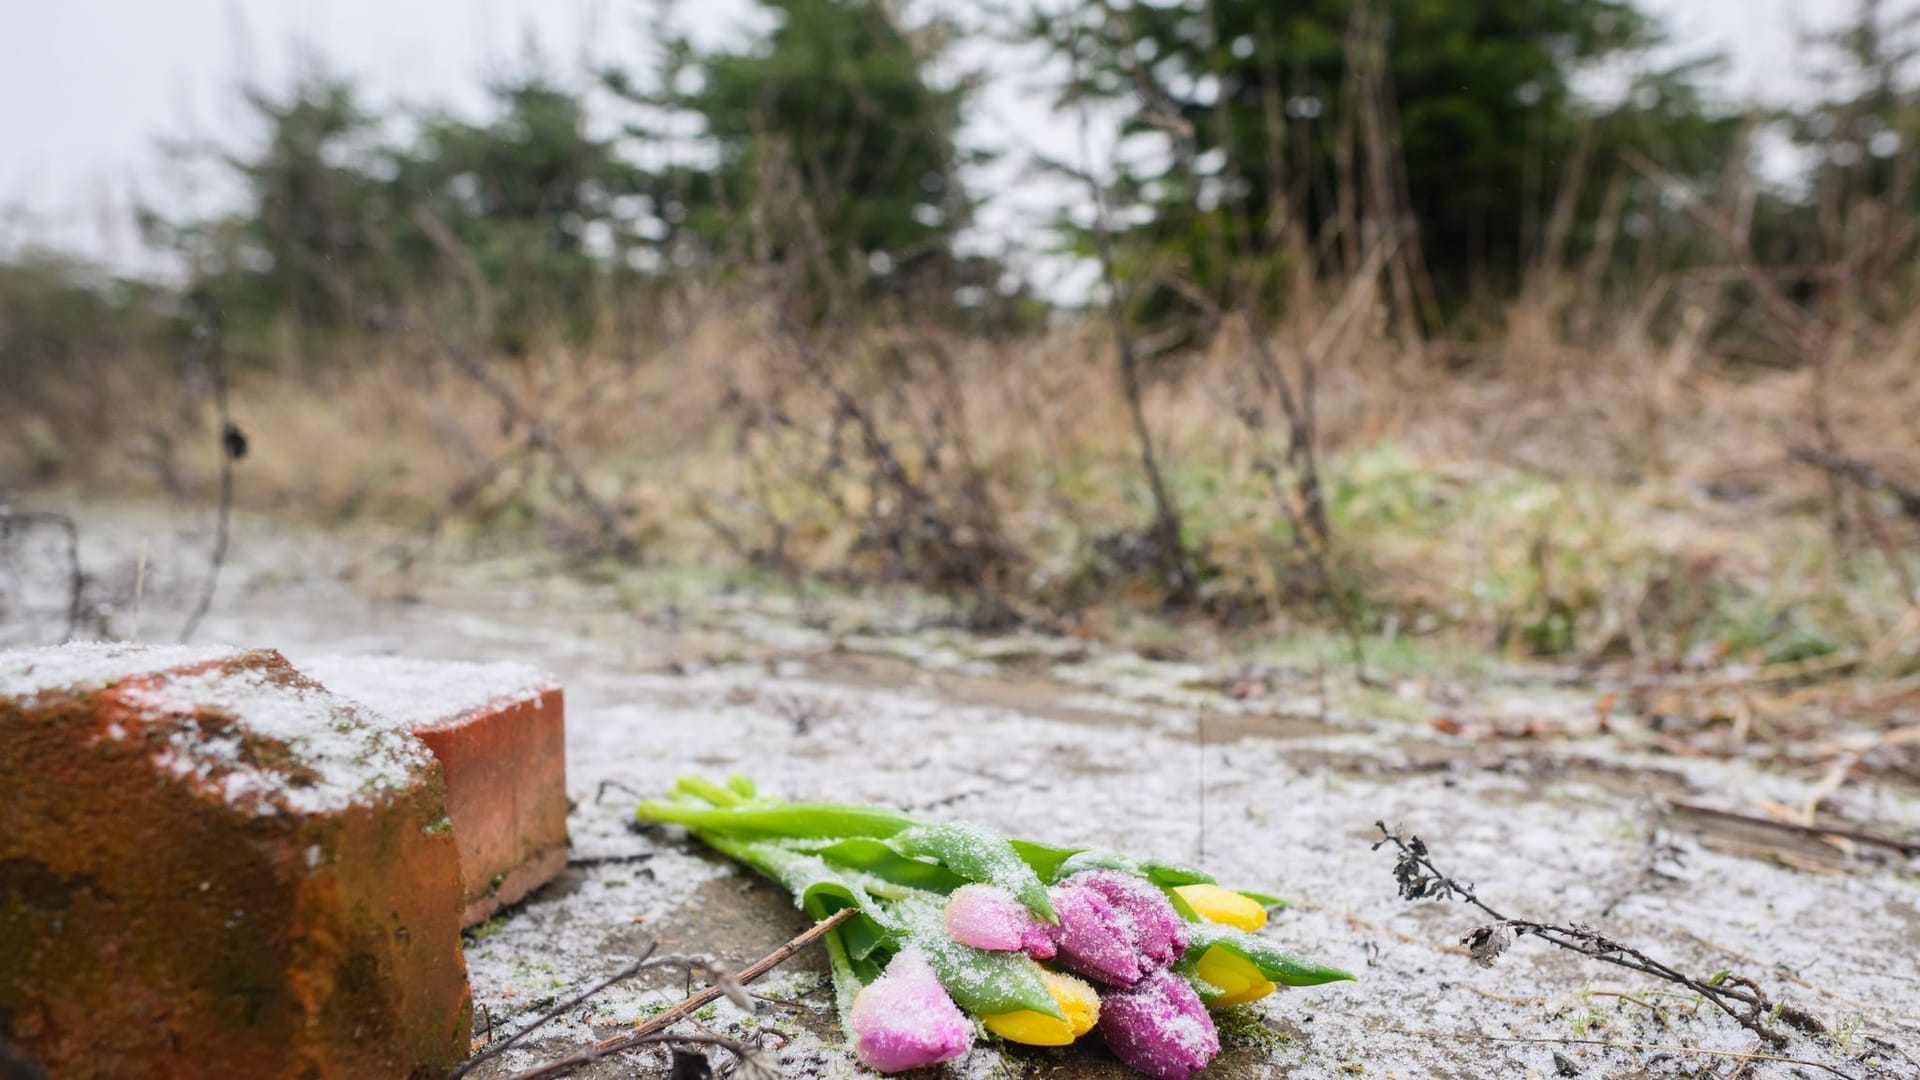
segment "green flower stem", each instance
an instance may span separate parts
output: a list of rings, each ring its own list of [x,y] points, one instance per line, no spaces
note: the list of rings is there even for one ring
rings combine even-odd
[[[850,837],[889,838],[917,824],[913,819],[881,807],[837,803],[761,802],[706,808],[662,801],[646,801],[640,804],[636,814],[639,820],[678,824],[700,831],[734,835],[818,839]]]
[[[830,970],[835,992],[835,1002],[842,1028],[846,1030],[853,1000],[866,984],[855,972],[847,947],[839,932],[839,927],[825,935],[824,943],[828,953]]]
[[[676,777],[675,793],[687,793],[698,797],[715,806],[724,808],[736,806],[744,801],[743,795],[729,788],[722,787],[698,775],[689,774]]]

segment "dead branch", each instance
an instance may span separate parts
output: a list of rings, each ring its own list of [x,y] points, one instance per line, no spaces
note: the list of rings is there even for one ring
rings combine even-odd
[[[1831,327],[1788,297],[1775,280],[1758,262],[1753,252],[1748,232],[1734,219],[1701,201],[1688,189],[1687,184],[1631,147],[1622,152],[1627,165],[1666,191],[1676,193],[1689,213],[1727,246],[1733,257],[1735,267],[1753,290],[1766,314],[1777,324],[1789,343],[1804,357],[1821,358],[1831,337]]]
[[[1475,929],[1463,941],[1475,963],[1490,967],[1511,945],[1516,936],[1534,935],[1557,947],[1686,987],[1774,1046],[1785,1044],[1787,1035],[1766,1025],[1777,1018],[1808,1034],[1826,1034],[1825,1025],[1809,1013],[1785,1002],[1773,1002],[1756,982],[1726,971],[1705,980],[1688,975],[1636,948],[1611,939],[1593,927],[1577,924],[1550,924],[1510,918],[1479,899],[1472,886],[1442,873],[1432,862],[1425,844],[1416,836],[1404,839],[1382,822],[1376,823],[1383,836],[1372,848],[1391,844],[1400,852],[1393,871],[1402,899],[1463,900],[1498,921]]]
[[[219,577],[228,553],[234,493],[234,466],[248,451],[247,437],[232,420],[229,408],[223,327],[218,311],[211,311],[196,328],[195,337],[201,344],[211,381],[219,430],[220,471],[215,536],[201,593],[180,634],[180,643],[189,642],[210,608],[216,591]]]
[[[640,1024],[630,1033],[601,1041],[582,1051],[512,1076],[509,1080],[533,1080],[564,1075],[606,1057],[643,1045],[665,1041],[688,1042],[714,1042],[711,1038],[664,1035],[665,1030],[728,992],[727,985],[713,985],[693,994],[664,1012]],[[753,982],[852,917],[856,909],[846,908],[821,921],[738,973],[730,981],[736,988]]]
[[[1920,490],[1895,481],[1870,464],[1845,455],[1808,446],[1794,446],[1788,454],[1794,461],[1824,470],[1830,475],[1846,480],[1866,490],[1883,492],[1894,497],[1903,515],[1915,521],[1920,521]]]
[[[584,475],[540,414],[526,405],[515,391],[495,376],[483,362],[470,351],[430,327],[427,335],[441,356],[494,400],[499,410],[503,432],[522,432],[521,445],[487,464],[455,492],[451,507],[456,511],[519,456],[544,456],[566,481],[570,498],[582,507],[593,521],[604,550],[629,561],[640,554],[634,542],[624,534],[612,509],[592,491]],[[422,227],[441,259],[453,267],[468,289],[478,330],[483,336],[492,326],[493,298],[470,252],[427,206],[414,206],[412,216]],[[585,395],[564,411],[570,412],[586,406],[591,399]],[[596,393],[599,387],[588,387],[588,394]]]
[[[502,1053],[518,1044],[534,1031],[611,986],[633,976],[655,964],[653,958],[659,942],[649,942],[638,958],[618,971],[583,991],[556,1005],[505,1039],[493,1041],[449,1074],[447,1080],[458,1080],[483,1062]]]
[[[1907,839],[1844,827],[1831,827],[1782,821],[1687,801],[1670,799],[1665,802],[1669,808],[1675,811],[1739,822],[1821,839],[1844,839],[1892,850],[1906,857],[1920,856],[1920,839]]]
[[[591,517],[604,549],[621,559],[634,559],[639,553],[635,543],[622,532],[615,512],[592,490],[585,476],[548,425],[521,401],[518,395],[489,372],[477,356],[441,335],[433,334],[433,339],[443,357],[494,399],[500,410],[503,429],[523,432],[521,444],[489,464],[455,492],[453,504],[456,510],[462,501],[469,500],[509,464],[520,457],[544,456],[558,471],[568,486],[567,494]]]
[[[1121,380],[1141,464],[1155,508],[1151,530],[1171,600],[1183,602],[1190,598],[1195,584],[1180,513],[1161,470],[1144,407],[1142,358],[1127,324],[1125,295],[1116,266],[1106,185],[1093,176],[1088,134],[1090,120],[1083,97],[1078,108],[1078,138],[1094,215],[1091,232],[1105,293],[1105,313],[1114,337]],[[1068,49],[1073,81],[1077,88],[1082,78],[1079,68],[1079,47],[1077,41]]]
[[[750,466],[764,517],[773,530],[770,565],[792,570],[784,549],[786,526],[773,515],[773,501],[751,447],[754,433],[763,434],[787,462],[804,461],[799,478],[844,520],[860,529],[855,550],[879,551],[893,575],[911,575],[937,587],[960,587],[973,591],[983,613],[1010,612],[1016,607],[1002,587],[1023,556],[1002,531],[989,499],[987,480],[964,446],[946,471],[941,464],[948,439],[945,412],[938,412],[923,437],[922,468],[910,466],[911,448],[903,450],[889,434],[881,413],[843,379],[810,331],[785,302],[774,306],[774,327],[801,376],[824,396],[831,406],[824,433],[797,423],[777,397],[764,403],[732,391],[726,405],[739,416],[738,453]],[[958,386],[947,359],[931,348],[936,386],[950,398],[944,407],[958,411]],[[841,490],[849,478],[865,486],[873,496],[855,505]],[[797,453],[782,444],[790,436],[811,444],[811,453]],[[745,538],[736,536],[731,542],[743,548]]]

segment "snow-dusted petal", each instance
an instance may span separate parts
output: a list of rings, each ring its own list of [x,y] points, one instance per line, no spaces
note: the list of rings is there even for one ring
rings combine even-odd
[[[847,1020],[854,1036],[857,1055],[864,1064],[885,1074],[950,1060],[966,1053],[971,1044],[971,1025],[949,997],[923,954],[910,948],[896,955],[882,976],[857,994]]]
[[[1146,975],[1131,989],[1111,992],[1102,999],[1098,1027],[1109,1048],[1122,1063],[1157,1080],[1184,1080],[1203,1069],[1219,1051],[1218,1034],[1206,1009],[1186,979],[1162,969]]]
[[[1052,930],[1060,962],[1075,972],[1104,983],[1125,987],[1138,982],[1143,970],[1127,922],[1102,894],[1089,888],[1068,884],[1051,889],[1051,898],[1059,923]]]
[[[969,884],[955,891],[949,898],[945,911],[945,925],[954,940],[978,949],[997,951],[1025,951],[1039,959],[1052,958],[1056,950],[1049,932],[1049,926],[1025,907],[1011,891],[994,885]]]
[[[1111,869],[1096,869],[1078,873],[1067,879],[1065,885],[1082,887],[1098,893],[1113,907],[1126,925],[1134,949],[1141,958],[1143,968],[1166,967],[1181,955],[1187,947],[1186,924],[1159,888],[1136,876]]]

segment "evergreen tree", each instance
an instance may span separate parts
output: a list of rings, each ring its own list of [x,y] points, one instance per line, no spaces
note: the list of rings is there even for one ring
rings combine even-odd
[[[671,44],[664,88],[642,93],[626,77],[615,77],[614,87],[640,102],[700,118],[709,160],[657,172],[654,187],[659,216],[673,235],[667,244],[683,253],[689,241],[710,261],[742,257],[802,267],[814,286],[858,284],[870,293],[897,293],[922,285],[954,285],[957,265],[950,242],[972,212],[957,175],[963,157],[956,144],[965,88],[933,85],[927,67],[941,51],[945,26],[905,27],[874,0],[761,0],[777,24],[770,35],[748,47],[701,53],[682,42]]]
[[[439,250],[450,239],[458,243],[457,258],[470,260],[484,280],[495,343],[510,352],[524,351],[544,331],[582,340],[594,330],[598,284],[604,276],[625,274],[628,253],[639,240],[635,216],[621,208],[644,187],[640,171],[622,157],[613,139],[591,135],[582,101],[577,94],[535,73],[493,86],[496,109],[492,119],[477,124],[444,115],[428,119],[417,146],[397,159],[395,185],[417,209],[407,234],[413,246],[434,249],[410,252],[415,263],[450,254]],[[420,231],[438,225],[448,236],[437,239]]]
[[[1611,173],[1625,144],[1679,151],[1690,168],[1707,166],[1732,140],[1735,124],[1707,116],[1686,68],[1643,75],[1615,105],[1582,101],[1573,84],[1580,70],[1643,49],[1658,39],[1654,24],[1625,0],[1300,0],[1187,0],[1170,4],[1100,0],[1035,23],[1034,35],[1071,57],[1077,79],[1067,93],[1123,104],[1126,137],[1173,141],[1176,148],[1121,176],[1115,195],[1137,203],[1148,221],[1134,229],[1132,270],[1180,280],[1140,290],[1139,316],[1153,319],[1193,308],[1196,294],[1226,306],[1279,295],[1282,274],[1306,258],[1319,270],[1354,271],[1378,236],[1416,228],[1429,302],[1512,285],[1539,252],[1555,193],[1573,166]],[[1596,186],[1578,202],[1588,220],[1600,196]]]

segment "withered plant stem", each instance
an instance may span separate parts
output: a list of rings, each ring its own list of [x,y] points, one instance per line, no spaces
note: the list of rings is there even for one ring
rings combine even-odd
[[[713,985],[689,996],[664,1012],[638,1025],[629,1033],[600,1041],[577,1053],[513,1075],[509,1080],[536,1080],[563,1075],[583,1066],[635,1047],[670,1040],[660,1037],[665,1029],[685,1019],[726,992],[722,985]],[[781,964],[849,919],[856,909],[846,908],[819,922],[735,975],[734,981],[743,986],[756,980]],[[708,1042],[696,1037],[687,1037],[689,1042]]]
[[[230,415],[223,324],[216,312],[205,318],[198,334],[205,343],[205,361],[212,385],[219,432],[220,461],[216,532],[201,593],[180,634],[180,643],[190,642],[213,602],[221,572],[228,554],[234,495],[234,465],[247,451],[246,439]]]
[[[1613,940],[1591,927],[1577,924],[1560,925],[1510,918],[1480,899],[1471,886],[1438,870],[1418,836],[1404,839],[1382,822],[1376,823],[1383,836],[1373,847],[1391,844],[1401,853],[1396,869],[1403,898],[1461,899],[1485,913],[1513,934],[1535,936],[1557,947],[1680,985],[1701,996],[1771,1045],[1782,1046],[1788,1037],[1767,1023],[1778,1019],[1808,1034],[1826,1034],[1826,1026],[1808,1012],[1783,1002],[1774,1003],[1753,980],[1726,971],[1706,980],[1686,974],[1636,948]],[[1482,927],[1469,937],[1476,960],[1487,964],[1501,949],[1489,950],[1482,961],[1481,943],[1474,938],[1489,935],[1497,927]]]

